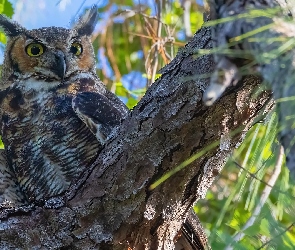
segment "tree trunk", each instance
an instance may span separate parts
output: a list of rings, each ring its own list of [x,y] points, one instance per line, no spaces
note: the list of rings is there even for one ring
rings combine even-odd
[[[0,234],[0,249],[129,249],[174,249],[174,247],[187,249],[183,242],[183,225],[192,205],[205,195],[215,177],[219,174],[232,150],[240,144],[249,128],[271,110],[274,104],[270,92],[264,91],[261,85],[262,77],[247,75],[237,85],[227,88],[222,97],[211,106],[204,105],[202,97],[210,82],[209,78],[215,67],[213,56],[202,53],[201,49],[212,49],[211,27],[205,27],[196,33],[192,40],[179,52],[174,60],[162,70],[162,76],[150,87],[145,95],[119,129],[104,147],[93,166],[74,184],[64,196],[53,198],[41,204],[35,204],[29,207],[1,211]],[[151,185],[168,172],[170,176],[164,182],[152,189]],[[252,93],[259,88],[263,90],[256,95]],[[241,61],[234,61],[238,66]]]

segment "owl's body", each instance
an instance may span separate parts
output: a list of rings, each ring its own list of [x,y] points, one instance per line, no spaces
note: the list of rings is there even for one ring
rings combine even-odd
[[[21,85],[25,86],[30,85],[39,88],[38,84],[45,85],[48,83],[31,79],[18,82],[17,85],[7,89],[5,99],[1,102],[2,128],[1,132],[10,165],[15,172],[21,187],[26,190],[25,194],[27,199],[37,199],[58,194],[65,190],[73,179],[77,178],[85,166],[89,166],[95,157],[101,146],[99,142],[94,135],[85,124],[75,113],[72,107],[72,100],[76,93],[85,91],[90,92],[96,92],[95,81],[89,78],[79,78],[64,84],[58,86],[56,82],[50,82],[54,87],[50,90],[37,90],[20,88]],[[83,87],[83,79],[86,84]]]
[[[10,39],[7,46],[2,79],[0,86],[0,133],[5,146],[5,151],[0,153],[6,159],[5,163],[0,163],[0,202],[12,205],[22,204],[34,200],[39,200],[60,194],[68,188],[71,182],[79,177],[85,168],[90,166],[101,148],[104,141],[111,132],[128,115],[128,110],[117,97],[107,90],[95,74],[95,60],[90,38],[96,19],[97,11],[94,7],[80,19],[73,29],[68,29],[52,27],[33,30],[29,31],[4,17],[0,17],[0,23],[4,28]]]

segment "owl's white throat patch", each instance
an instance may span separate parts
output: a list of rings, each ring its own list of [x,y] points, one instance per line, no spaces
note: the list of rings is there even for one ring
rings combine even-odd
[[[44,80],[40,79],[36,79],[32,77],[32,78],[25,79],[23,80],[19,80],[16,84],[18,87],[19,88],[25,91],[28,91],[33,90],[38,92],[47,91],[48,91],[55,88],[61,84],[61,82],[57,80],[55,81],[48,82]]]

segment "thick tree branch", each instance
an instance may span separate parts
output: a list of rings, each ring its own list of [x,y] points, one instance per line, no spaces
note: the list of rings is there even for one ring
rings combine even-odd
[[[178,54],[174,60],[162,70],[162,76],[151,86],[146,94],[98,156],[93,168],[82,178],[83,183],[76,183],[66,196],[46,202],[46,206],[35,206],[31,211],[12,214],[0,220],[0,248],[24,248],[28,249],[39,248],[56,249],[60,248],[83,249],[93,248],[106,249],[125,249],[129,246],[133,249],[168,249],[173,248],[182,224],[192,204],[205,195],[216,175],[220,172],[230,153],[243,139],[244,135],[258,118],[271,110],[273,104],[270,93],[263,91],[258,95],[253,95],[253,90],[260,87],[261,80],[254,76],[245,77],[238,85],[229,89],[220,100],[210,107],[205,106],[202,101],[203,92],[207,88],[208,80],[203,76],[210,74],[214,67],[212,56],[200,56],[199,49],[211,49],[211,28],[203,28]],[[190,165],[173,175],[153,190],[149,190],[150,185],[165,173],[174,168],[193,155],[200,152],[210,145],[220,141],[220,145],[204,153]],[[58,209],[53,208],[62,206]]]

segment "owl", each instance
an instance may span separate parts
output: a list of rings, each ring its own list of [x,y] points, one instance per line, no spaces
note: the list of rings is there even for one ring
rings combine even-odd
[[[5,147],[0,153],[0,205],[5,206],[15,206],[41,200],[61,194],[68,188],[71,183],[78,178],[84,170],[92,164],[107,139],[112,133],[129,114],[128,108],[112,93],[107,90],[96,74],[94,51],[90,39],[98,17],[97,7],[94,6],[78,19],[71,29],[52,27],[28,30],[17,23],[0,14],[0,24],[8,38],[5,55],[0,86],[0,134]]]

